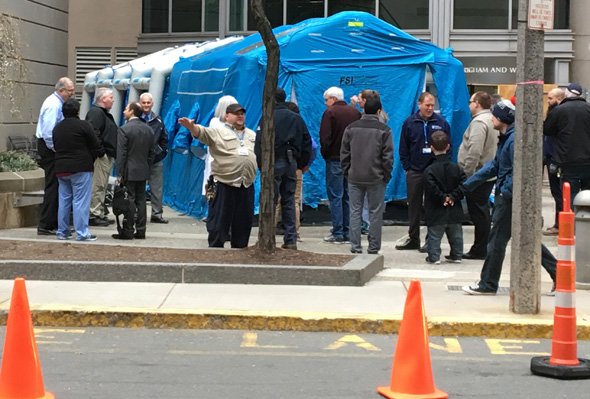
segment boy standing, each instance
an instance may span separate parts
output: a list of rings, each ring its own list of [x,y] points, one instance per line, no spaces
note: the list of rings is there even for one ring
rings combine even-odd
[[[462,229],[463,211],[460,201],[463,196],[461,185],[466,176],[459,166],[451,162],[447,153],[450,147],[448,134],[442,132],[434,132],[431,139],[431,150],[435,157],[432,163],[425,169],[424,176],[425,197],[424,202],[426,223],[428,228],[427,245],[428,255],[425,262],[432,264],[440,264],[441,249],[440,245],[442,236],[446,233],[451,248],[450,255],[445,257],[449,262],[460,263],[463,251],[463,240]]]

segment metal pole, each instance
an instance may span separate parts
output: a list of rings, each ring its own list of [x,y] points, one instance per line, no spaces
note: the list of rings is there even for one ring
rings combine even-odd
[[[530,30],[527,25],[529,6],[529,0],[519,0],[518,23],[517,68],[517,92],[516,121],[513,176],[512,242],[510,286],[510,311],[519,314],[537,314],[540,310],[540,300],[541,228],[542,224],[541,205],[542,179],[542,123],[544,64],[544,32],[540,30]]]

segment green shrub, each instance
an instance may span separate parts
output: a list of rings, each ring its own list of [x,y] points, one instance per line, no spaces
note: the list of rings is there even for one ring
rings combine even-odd
[[[33,170],[38,168],[37,163],[28,155],[24,153],[16,151],[9,151],[5,152],[0,152],[0,172],[19,172]]]

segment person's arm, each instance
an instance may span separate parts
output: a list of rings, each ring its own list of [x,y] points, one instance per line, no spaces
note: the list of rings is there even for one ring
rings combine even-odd
[[[426,170],[424,177],[424,189],[426,194],[430,196],[434,197],[438,200],[440,204],[444,204],[447,194],[442,191],[439,186],[439,182],[433,172],[432,167]]]
[[[210,137],[209,132],[215,130],[215,128],[208,128],[194,122],[194,120],[185,117],[181,117],[178,121],[180,125],[186,128],[190,132],[191,136],[197,139],[203,143],[210,146],[212,145],[212,141]]]
[[[382,145],[381,143],[382,151],[381,149],[382,164],[384,175],[384,181],[386,185],[391,178],[391,174],[393,167],[393,153],[394,149],[392,137],[390,128],[386,128],[388,129],[382,134]]]
[[[128,144],[128,138],[126,133],[124,129],[119,129],[118,132],[117,147],[116,164],[118,173],[119,181],[125,181],[126,177],[127,156]]]
[[[166,129],[160,118],[159,121],[161,125],[161,133],[160,138],[158,144],[164,154],[164,156],[167,152],[168,142],[168,137]]]
[[[496,158],[494,158],[483,166],[483,167],[470,177],[463,183],[464,189],[470,192],[472,191],[485,182],[494,177],[497,177],[498,167],[498,163]]]
[[[514,142],[510,142],[506,150],[509,155],[509,161],[510,165],[509,167],[510,173],[506,175],[504,184],[501,188],[501,192],[502,196],[511,201],[513,194],[512,190],[513,184],[513,176],[512,172],[513,170],[514,148]]]
[[[96,135],[92,126],[86,121],[80,121],[83,125],[83,131],[87,146],[89,150],[92,154],[94,159],[98,157],[101,147],[100,143]]]
[[[343,175],[346,179],[348,176],[348,172],[350,168],[351,158],[350,148],[350,144],[351,136],[350,129],[347,127],[344,132],[340,150],[340,159],[342,170]]]
[[[467,148],[468,148],[464,161],[464,171],[467,176],[470,176],[474,174],[476,170],[482,153],[483,153],[488,131],[487,126],[483,121],[474,120],[469,128],[469,136]]]
[[[323,115],[320,125],[320,129],[319,133],[320,139],[320,150],[321,154],[324,159],[329,159],[330,154],[330,150],[332,143],[332,122],[331,113],[327,109]]]
[[[409,137],[407,137],[407,133],[409,129],[407,120],[403,125],[400,136],[399,153],[401,163],[404,170],[407,171],[410,169],[410,162]]]
[[[41,134],[42,138],[45,142],[46,147],[54,152],[53,137],[53,130],[56,125],[63,119],[61,116],[61,111],[56,107],[47,107],[43,112],[40,118],[41,130]]]
[[[543,135],[548,136],[556,136],[559,130],[558,125],[558,113],[556,109],[551,110],[553,111],[548,112],[547,116],[543,124]]]
[[[94,130],[96,136],[99,142],[100,146],[97,156],[100,157],[104,156],[106,154],[106,150],[104,148],[102,132],[103,132],[105,128],[106,118],[102,110],[96,107],[92,107],[88,112],[86,116],[86,120],[90,123]]]

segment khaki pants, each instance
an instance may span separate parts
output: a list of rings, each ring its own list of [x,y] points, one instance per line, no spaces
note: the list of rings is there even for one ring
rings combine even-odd
[[[92,183],[92,191],[90,209],[90,218],[104,218],[104,204],[108,180],[114,164],[114,158],[104,155],[104,156],[96,159],[94,165],[94,171]]]

